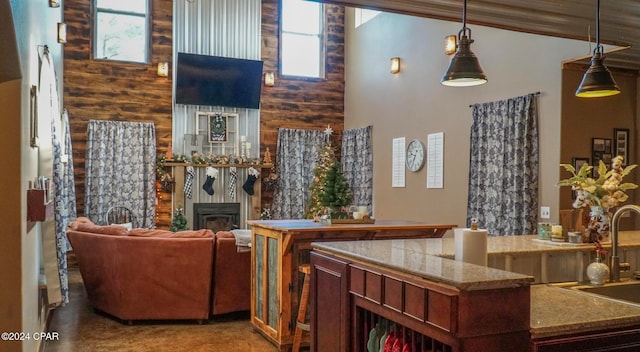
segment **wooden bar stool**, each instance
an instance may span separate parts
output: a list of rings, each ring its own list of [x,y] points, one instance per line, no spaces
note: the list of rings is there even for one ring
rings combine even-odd
[[[309,332],[310,330],[310,325],[307,323],[305,323],[310,287],[309,289],[310,275],[311,270],[309,264],[303,264],[299,266],[299,271],[304,274],[304,280],[300,300],[295,332],[293,342],[292,352],[299,352],[302,336],[303,330]]]

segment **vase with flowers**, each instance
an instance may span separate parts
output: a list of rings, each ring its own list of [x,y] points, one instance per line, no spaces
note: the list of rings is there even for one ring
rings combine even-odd
[[[610,274],[610,270],[608,266],[605,262],[606,252],[599,241],[594,242],[595,246],[595,261],[591,263],[587,266],[587,275],[589,279],[591,284],[596,285],[600,285],[604,284],[607,280]]]
[[[623,167],[623,156],[617,156],[612,159],[611,169],[609,169],[601,159],[597,169],[598,178],[591,177],[593,168],[585,162],[578,171],[571,164],[560,164],[573,175],[559,182],[558,186],[570,186],[575,192],[574,208],[590,207],[590,218],[586,236],[589,242],[608,242],[611,216],[610,211],[627,200],[629,196],[624,192],[637,188],[637,184],[621,181],[637,166],[636,164]]]

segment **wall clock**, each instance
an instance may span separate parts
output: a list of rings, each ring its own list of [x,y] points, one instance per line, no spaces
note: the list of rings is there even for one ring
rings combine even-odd
[[[425,158],[425,148],[422,142],[416,139],[409,142],[406,151],[406,166],[410,171],[415,172],[421,169],[424,164]]]

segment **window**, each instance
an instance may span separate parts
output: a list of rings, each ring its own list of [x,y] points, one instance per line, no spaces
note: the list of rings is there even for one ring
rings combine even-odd
[[[125,61],[145,63],[148,61],[149,35],[149,9],[148,0],[94,0],[94,41],[93,46],[94,58],[99,59]]]
[[[323,34],[324,20],[322,3],[299,0],[282,0],[281,39],[280,43],[281,71],[282,76],[296,76],[318,78],[324,77],[324,51]]]
[[[382,12],[379,11],[366,9],[355,8],[355,26],[356,28],[372,19]]]

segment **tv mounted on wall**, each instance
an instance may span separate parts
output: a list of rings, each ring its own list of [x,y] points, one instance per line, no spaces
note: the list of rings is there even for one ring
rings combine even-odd
[[[177,104],[184,104],[246,108],[259,109],[262,80],[263,61],[214,56],[185,53],[178,53],[176,73],[176,83],[175,98]]]

